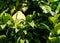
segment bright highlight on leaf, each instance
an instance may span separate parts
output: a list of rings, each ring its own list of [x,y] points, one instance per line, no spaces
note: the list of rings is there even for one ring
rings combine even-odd
[[[28,24],[34,28],[35,24],[34,21],[33,21]]]
[[[60,29],[58,29],[57,32],[57,34],[60,34]]]
[[[44,13],[48,13],[51,12],[51,8],[48,6],[40,6],[42,9]]]
[[[56,2],[60,0],[58,0],[50,0],[50,2]]]
[[[20,43],[24,43],[26,41],[22,39],[21,38]]]
[[[60,23],[59,23],[54,26],[54,30],[57,31],[60,29]]]

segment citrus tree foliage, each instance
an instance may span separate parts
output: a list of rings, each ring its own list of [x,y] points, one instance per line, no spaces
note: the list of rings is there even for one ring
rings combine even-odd
[[[0,0],[0,43],[60,43],[60,1],[58,0]]]

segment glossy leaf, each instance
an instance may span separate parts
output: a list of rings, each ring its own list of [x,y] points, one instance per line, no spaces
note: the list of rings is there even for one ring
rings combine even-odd
[[[59,28],[60,30],[60,23],[59,23],[54,26],[54,30],[57,31]]]
[[[56,2],[60,0],[58,0],[50,0],[50,2]]]
[[[51,12],[51,8],[48,6],[41,6],[42,9],[44,13],[48,13]]]

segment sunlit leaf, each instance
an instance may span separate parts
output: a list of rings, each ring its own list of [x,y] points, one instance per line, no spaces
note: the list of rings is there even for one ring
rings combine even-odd
[[[60,0],[50,0],[50,2],[55,2]]]
[[[60,33],[60,29],[58,29],[57,32],[58,36]]]
[[[60,23],[59,23],[54,26],[54,30],[57,32],[58,29],[60,29]]]
[[[20,43],[24,43],[26,41],[22,39],[21,38]]]
[[[22,24],[17,25],[18,29],[21,28],[21,29],[25,28],[25,25],[21,23]]]
[[[28,24],[34,28],[35,24],[34,21],[33,21]]]
[[[11,9],[10,13],[11,12],[12,15],[13,13],[16,9],[15,10],[15,6]]]
[[[57,15],[56,13],[53,18],[52,16],[48,18],[50,22],[54,24],[55,25],[58,21],[58,17],[59,19],[60,14]]]
[[[50,34],[48,35],[51,37],[57,37],[58,36],[56,31],[53,30],[55,29],[51,30]]]
[[[60,10],[60,4],[58,4],[57,9],[55,11],[57,14]]]
[[[6,26],[6,24],[2,25],[0,25],[3,30]]]
[[[32,20],[32,15],[27,15],[26,17],[26,21],[29,22],[33,21]]]
[[[60,38],[56,37],[49,37],[49,39],[47,43],[59,43],[60,42]]]
[[[18,43],[19,43],[21,37],[18,37],[17,42]]]
[[[42,9],[44,13],[48,13],[51,12],[51,8],[48,6],[40,6]]]
[[[0,35],[0,39],[6,37],[6,35]]]
[[[27,34],[27,31],[25,30],[22,31],[26,34]]]
[[[26,38],[26,43],[30,43],[29,42]]]

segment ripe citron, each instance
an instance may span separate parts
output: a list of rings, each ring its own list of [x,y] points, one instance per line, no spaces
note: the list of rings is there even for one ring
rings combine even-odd
[[[21,20],[26,20],[26,18],[24,14],[20,11],[17,11],[12,17],[14,21],[17,20],[17,24],[18,23],[22,22],[19,20],[23,19]]]

